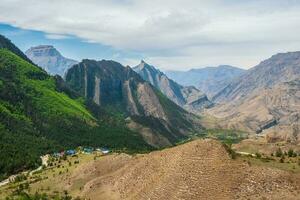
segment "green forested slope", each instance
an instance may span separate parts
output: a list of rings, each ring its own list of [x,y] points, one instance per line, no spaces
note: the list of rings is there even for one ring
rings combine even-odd
[[[33,62],[29,59],[27,57],[20,49],[13,44],[10,40],[5,37],[1,35],[0,36],[0,48],[4,48],[9,50],[23,59],[31,63]]]
[[[130,131],[126,128],[123,120],[115,115],[111,115],[105,112],[99,107],[90,102],[86,102],[83,98],[70,94],[57,77],[50,76],[40,68],[28,62],[6,49],[0,49],[0,162],[0,179],[8,175],[23,169],[36,167],[39,160],[39,156],[48,152],[57,151],[61,149],[75,147],[80,145],[101,146],[105,146],[116,149],[139,150],[149,149],[149,147],[138,134]]]

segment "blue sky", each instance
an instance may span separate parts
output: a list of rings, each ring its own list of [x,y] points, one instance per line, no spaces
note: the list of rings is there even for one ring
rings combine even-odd
[[[193,68],[226,64],[241,67],[247,69],[256,65],[261,61],[268,58],[277,53],[300,50],[300,0],[294,0],[163,0],[79,0],[0,0],[0,32],[5,34],[23,50],[38,44],[52,44],[66,56],[79,60],[83,58],[112,59],[120,62],[124,65],[135,66],[141,59],[163,70],[171,69],[176,70],[186,70]]]
[[[127,52],[119,51],[111,47],[103,45],[96,43],[87,42],[75,36],[68,35],[61,38],[59,37],[55,39],[50,38],[46,33],[39,31],[35,31],[17,28],[7,24],[0,23],[0,33],[8,38],[24,52],[31,47],[43,44],[52,45],[56,47],[65,57],[71,58],[79,61],[85,58],[96,59],[96,60],[107,59],[111,59],[116,60],[122,62],[124,58],[142,59],[142,56],[132,52]]]

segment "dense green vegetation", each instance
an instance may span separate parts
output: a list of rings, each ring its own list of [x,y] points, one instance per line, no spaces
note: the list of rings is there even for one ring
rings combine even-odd
[[[237,143],[244,139],[248,138],[248,134],[244,132],[236,130],[222,129],[207,129],[193,135],[192,138],[213,138],[219,140],[223,143],[227,145],[229,145]]]
[[[178,131],[176,130],[184,127],[184,128],[192,131],[192,127],[194,127],[194,124],[185,116],[189,113],[182,108],[176,104],[172,101],[167,98],[163,93],[156,89],[154,89],[157,95],[162,106],[163,106],[164,110],[169,117],[169,119],[174,126],[171,128],[175,129],[172,131]],[[195,118],[197,117],[195,116],[194,116]]]
[[[0,49],[0,161],[0,180],[23,169],[34,168],[39,164],[39,156],[46,153],[79,146],[95,146],[93,147],[105,146],[112,149],[128,151],[143,151],[151,148],[143,141],[139,134],[133,132],[126,128],[124,120],[103,110],[93,103],[86,101],[78,95],[70,90],[56,77],[50,76],[41,69],[19,57],[6,49]]]
[[[4,48],[9,50],[17,55],[23,59],[31,63],[33,62],[29,59],[27,57],[21,50],[17,47],[8,39],[1,35],[0,36],[0,48]]]

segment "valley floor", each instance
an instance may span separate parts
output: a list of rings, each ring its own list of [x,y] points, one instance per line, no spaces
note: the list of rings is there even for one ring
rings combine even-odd
[[[51,165],[40,173],[36,173],[25,181],[29,183],[29,189],[30,193],[39,192],[43,192],[51,194],[62,193],[66,190],[70,195],[93,200],[136,199],[257,199],[300,199],[300,174],[292,171],[280,169],[259,163],[258,158],[246,156],[238,156],[238,158],[233,160],[220,142],[210,139],[199,139],[174,147],[141,155],[113,154],[102,156],[95,154],[86,155],[82,154],[74,157],[68,157],[68,160],[53,161]],[[4,187],[0,188],[0,199],[7,195],[20,185],[21,182],[8,185]]]

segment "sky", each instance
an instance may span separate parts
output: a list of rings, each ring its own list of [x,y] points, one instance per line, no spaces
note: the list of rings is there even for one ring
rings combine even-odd
[[[64,56],[78,60],[85,58],[99,59],[112,59],[120,62],[124,65],[136,66],[141,59],[163,70],[181,70],[226,64],[247,69],[256,65],[261,61],[277,53],[300,50],[300,0],[294,0],[162,0],[62,0],[0,0],[0,33],[5,35],[24,51],[33,46],[43,44],[54,45]]]

